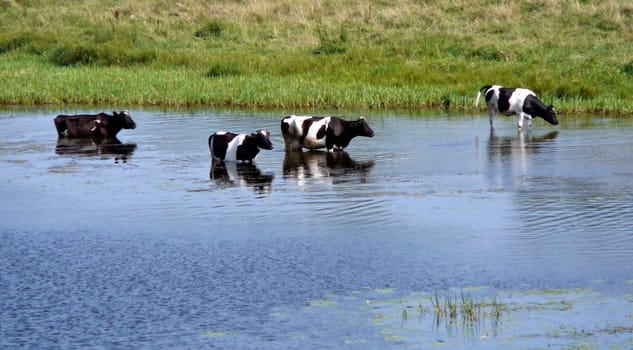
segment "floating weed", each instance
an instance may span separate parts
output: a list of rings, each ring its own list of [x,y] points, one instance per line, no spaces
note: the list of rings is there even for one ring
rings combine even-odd
[[[223,337],[237,334],[237,332],[231,331],[202,331],[200,334],[200,336],[205,337]]]
[[[331,306],[336,304],[335,302],[329,299],[323,299],[319,300],[312,300],[308,301],[308,305],[314,307],[324,307]]]
[[[633,314],[630,307],[633,302],[629,294],[614,298],[589,289],[553,289],[492,292],[488,289],[471,290],[467,289],[461,291],[453,290],[432,293],[416,292],[407,297],[382,300],[374,299],[369,307],[362,306],[362,313],[369,312],[371,321],[382,338],[395,343],[416,346],[428,342],[429,346],[451,347],[460,344],[480,344],[473,347],[505,348],[509,346],[517,348],[533,348],[543,344],[561,343],[564,348],[630,348],[633,331]],[[358,302],[364,302],[366,295],[358,298]]]

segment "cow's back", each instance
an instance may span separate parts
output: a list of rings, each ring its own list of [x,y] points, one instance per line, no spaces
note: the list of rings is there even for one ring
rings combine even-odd
[[[93,136],[93,132],[98,115],[58,115],[54,120],[57,129],[60,136],[66,131],[68,137],[88,137]]]

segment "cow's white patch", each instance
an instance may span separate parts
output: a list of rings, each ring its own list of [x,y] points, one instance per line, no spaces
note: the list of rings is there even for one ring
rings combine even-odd
[[[300,139],[304,133],[303,126],[305,121],[314,118],[311,116],[300,116],[292,115],[282,121],[287,125],[288,132],[284,136],[284,141],[286,145],[286,150],[300,151],[304,147],[313,149],[325,147],[325,137],[323,140],[317,141],[316,136],[318,129],[322,124],[318,124],[327,118],[325,118],[320,121],[316,121],[310,125],[306,138],[304,140],[303,145],[300,141]]]
[[[522,88],[517,88],[512,94],[509,99],[509,107],[508,111],[501,111],[505,115],[510,115],[519,114],[523,112],[523,105],[526,98],[530,95],[536,96],[534,92],[530,90]]]
[[[326,117],[322,119],[312,123],[304,140],[304,148],[315,149],[322,148],[326,147],[326,139],[325,135],[318,139],[318,133],[324,126],[326,131],[330,121],[330,117]]]
[[[228,143],[227,151],[226,153],[225,160],[230,161],[236,161],[237,159],[237,149],[244,141],[247,135],[245,134],[239,134]]]

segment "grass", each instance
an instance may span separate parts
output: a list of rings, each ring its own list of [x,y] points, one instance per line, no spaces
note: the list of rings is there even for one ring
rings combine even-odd
[[[411,0],[385,1],[349,0],[194,1],[140,0],[105,1],[89,0],[78,2],[31,0],[0,0],[0,104],[36,105],[41,104],[79,104],[260,107],[273,108],[328,108],[380,109],[389,108],[471,110],[478,87],[491,83],[529,87],[563,113],[603,113],[626,114],[633,111],[633,4],[625,0],[531,0],[516,2],[497,0],[458,0],[422,2]]]
[[[478,300],[470,295],[463,292],[459,297],[448,294],[442,298],[437,291],[431,298],[431,308],[433,313],[436,326],[439,326],[443,320],[448,323],[455,323],[459,318],[464,326],[478,326],[487,319],[494,325],[498,325],[501,319],[503,305],[497,301],[496,297],[493,296],[490,301],[483,300]],[[425,311],[420,302],[418,309],[421,314]]]

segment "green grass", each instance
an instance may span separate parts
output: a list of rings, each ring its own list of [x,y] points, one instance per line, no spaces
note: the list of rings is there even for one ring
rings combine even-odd
[[[386,1],[349,0],[193,1],[142,0],[104,1],[88,0],[77,2],[32,0],[0,0],[0,104],[79,104],[262,107],[271,108],[388,108],[472,110],[475,94],[480,86],[491,83],[527,87],[537,92],[546,103],[553,103],[561,113],[604,113],[625,114],[633,112],[633,3],[625,0],[531,0],[516,2],[497,0],[458,0],[423,2],[412,0]]]
[[[470,295],[463,292],[459,297],[448,294],[442,298],[436,290],[434,295],[430,298],[431,308],[436,326],[443,322],[449,323],[454,322],[460,319],[462,324],[471,326],[479,324],[488,320],[494,325],[499,324],[504,306],[493,296],[489,302],[482,299],[478,300]],[[422,316],[424,312],[424,308],[420,302],[417,308]],[[403,320],[409,315],[403,312]],[[401,307],[404,311],[406,308]]]

